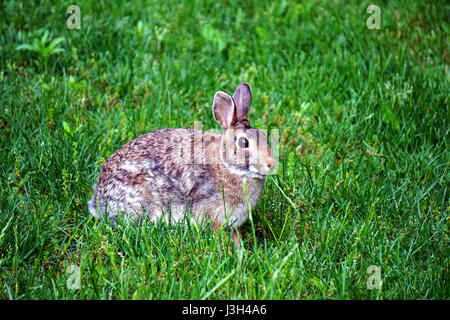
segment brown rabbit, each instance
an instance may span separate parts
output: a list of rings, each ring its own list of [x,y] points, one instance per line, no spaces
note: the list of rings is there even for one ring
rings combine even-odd
[[[120,214],[132,219],[147,215],[153,222],[162,219],[171,223],[183,223],[190,212],[190,219],[196,222],[212,220],[216,229],[223,225],[234,229],[234,241],[239,245],[238,229],[248,218],[249,205],[254,209],[259,198],[265,182],[265,176],[273,172],[276,162],[268,145],[265,132],[249,127],[248,114],[252,98],[251,87],[243,82],[237,88],[233,96],[219,90],[215,95],[212,109],[214,117],[222,128],[222,134],[192,129],[162,129],[142,135],[127,143],[112,155],[104,164],[94,190],[94,194],[88,204],[90,213],[98,218],[103,214],[115,221]]]

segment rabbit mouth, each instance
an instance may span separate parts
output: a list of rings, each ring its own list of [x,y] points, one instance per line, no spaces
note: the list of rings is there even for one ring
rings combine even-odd
[[[266,176],[266,174],[262,173],[256,166],[252,165],[250,165],[247,172],[247,176],[254,178],[264,179]]]
[[[225,162],[223,162],[223,164],[230,172],[240,176],[245,176],[258,179],[263,179],[267,176],[266,175],[258,171],[256,167],[252,166],[249,167],[251,168],[245,168],[233,166]]]
[[[263,179],[267,176],[258,172],[250,171],[248,171],[248,173],[246,175],[253,178],[259,179]]]

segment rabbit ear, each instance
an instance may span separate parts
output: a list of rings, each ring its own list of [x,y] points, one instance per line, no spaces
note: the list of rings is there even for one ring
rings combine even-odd
[[[233,95],[233,100],[235,101],[237,114],[237,121],[241,121],[248,120],[248,115],[250,106],[252,99],[252,93],[250,85],[244,82],[239,85]]]
[[[232,97],[227,93],[223,91],[217,91],[214,97],[213,108],[213,114],[215,119],[221,126],[224,129],[232,127],[236,122],[236,109],[235,104]]]

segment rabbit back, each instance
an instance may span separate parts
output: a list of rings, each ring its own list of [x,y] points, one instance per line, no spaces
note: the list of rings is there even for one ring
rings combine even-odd
[[[216,159],[215,146],[220,139],[220,135],[215,136],[202,131],[191,129],[163,129],[140,136],[126,144],[112,155],[105,163],[99,176],[98,182],[94,189],[94,195],[89,202],[89,211],[96,217],[106,214],[111,220],[116,220],[119,214],[132,219],[142,216],[148,216],[153,222],[162,219],[172,223],[183,221],[188,211],[194,220],[201,221],[205,219],[222,222],[227,219],[231,219],[232,223],[242,224],[246,219],[246,204],[243,197],[242,179],[226,170],[212,160],[208,162],[205,158]],[[257,182],[256,188],[250,187],[250,202],[256,202],[263,185]],[[180,152],[180,146],[184,143],[184,150],[189,152]],[[203,135],[203,139],[195,139],[194,135]],[[194,154],[191,149],[196,149],[201,151]],[[198,158],[186,158],[193,156]]]

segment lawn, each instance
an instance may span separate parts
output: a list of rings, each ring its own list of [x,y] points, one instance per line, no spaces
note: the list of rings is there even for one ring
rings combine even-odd
[[[449,299],[450,145],[449,75],[450,5],[444,1],[270,1],[80,1],[81,29],[68,29],[66,9],[75,1],[24,1],[4,0],[0,6],[0,299]],[[94,219],[88,213],[87,204],[102,163],[122,145],[140,134],[167,127],[193,127],[194,121],[201,121],[205,129],[218,128],[211,114],[211,101],[217,89],[231,92],[242,81],[252,84],[253,100],[250,121],[256,128],[280,131],[279,165],[277,174],[269,177],[258,205],[243,229],[243,250],[235,250],[229,231],[212,232],[210,225],[174,226],[143,221],[133,224],[120,221],[117,227]],[[371,3],[380,6],[381,29],[367,28],[367,8]]]

